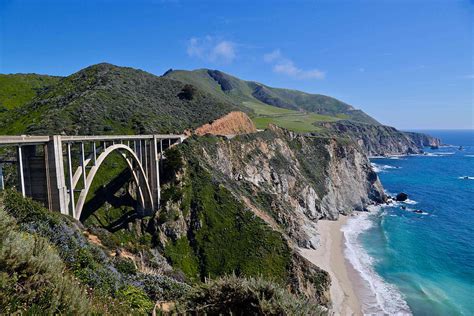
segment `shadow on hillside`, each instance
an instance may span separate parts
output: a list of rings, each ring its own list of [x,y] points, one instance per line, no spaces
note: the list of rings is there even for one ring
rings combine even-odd
[[[134,220],[137,216],[135,208],[136,206],[136,201],[132,198],[128,192],[120,196],[116,196],[115,193],[125,186],[131,178],[131,172],[127,167],[117,176],[110,181],[110,182],[96,190],[93,197],[87,201],[82,212],[80,220],[84,223],[89,217],[93,216],[103,228],[110,229],[121,229],[115,227],[125,227],[129,222]],[[94,213],[107,203],[110,204],[113,208],[132,207],[134,209],[125,213],[111,223],[106,223],[98,216]]]

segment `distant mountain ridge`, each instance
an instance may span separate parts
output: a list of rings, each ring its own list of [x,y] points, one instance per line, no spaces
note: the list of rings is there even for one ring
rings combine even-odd
[[[363,123],[380,124],[376,120],[360,110],[355,109],[350,105],[331,97],[319,94],[312,94],[300,91],[294,90],[270,87],[258,82],[242,80],[218,70],[202,69],[192,71],[178,70],[167,71],[164,76],[195,85],[213,95],[217,98],[221,98],[253,110],[252,103],[269,105],[280,108],[302,112],[305,111],[321,115],[330,116],[340,119],[347,119]]]
[[[243,111],[250,115],[257,128],[264,129],[273,124],[296,132],[350,138],[360,144],[369,154],[401,154],[421,152],[421,147],[439,145],[440,141],[429,136],[415,133],[406,133],[384,126],[363,112],[341,101],[327,96],[271,87],[252,81],[246,81],[217,70],[201,69],[192,71],[170,70],[160,77],[140,70],[103,63],[90,66],[66,77],[59,77],[29,74],[0,75],[0,134],[19,134],[132,134],[155,133],[181,133],[209,123],[233,111]]]

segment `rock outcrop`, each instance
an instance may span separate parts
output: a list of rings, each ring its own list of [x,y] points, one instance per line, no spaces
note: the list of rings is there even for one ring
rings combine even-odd
[[[403,132],[389,126],[367,124],[350,121],[338,121],[336,122],[326,122],[321,124],[329,133],[337,135],[338,137],[349,138],[358,144],[366,153],[369,156],[400,155],[413,154],[422,153],[425,146],[440,145],[440,140],[425,134],[409,132]]]
[[[411,132],[404,132],[404,134],[410,138],[418,147],[436,147],[436,148],[441,146],[441,140],[439,139],[423,133]]]
[[[251,119],[243,112],[235,111],[229,113],[226,115],[200,127],[195,130],[195,134],[198,135],[212,134],[213,135],[236,135],[240,134],[253,133],[257,131],[255,126]]]
[[[284,130],[272,125],[269,130],[253,135],[247,135],[228,141],[218,142],[214,148],[202,147],[202,155],[208,165],[224,177],[224,181],[233,184],[235,195],[248,197],[247,205],[261,210],[271,215],[278,224],[286,229],[286,233],[301,247],[317,247],[317,240],[313,223],[320,219],[337,219],[340,214],[348,214],[355,210],[364,210],[365,206],[372,201],[381,202],[384,198],[382,187],[363,152],[349,142],[342,142],[332,138],[323,138],[311,136],[304,136]]]

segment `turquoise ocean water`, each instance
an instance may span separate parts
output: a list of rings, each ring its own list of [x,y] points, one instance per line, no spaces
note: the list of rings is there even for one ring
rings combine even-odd
[[[377,292],[372,301],[365,304],[365,310],[372,313],[430,315],[474,315],[474,131],[423,131],[440,138],[444,143],[455,145],[436,150],[426,149],[426,155],[371,159],[388,194],[393,195],[399,192],[406,192],[410,199],[405,203],[398,203],[389,207],[374,208],[370,214],[351,220],[345,230],[347,248],[346,253],[352,263],[370,285],[371,292]],[[423,213],[414,213],[414,209]]]

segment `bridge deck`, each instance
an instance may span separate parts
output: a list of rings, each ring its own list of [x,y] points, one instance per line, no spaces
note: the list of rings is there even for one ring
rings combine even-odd
[[[178,139],[182,140],[187,136],[176,134],[155,134],[151,135],[101,135],[79,136],[61,136],[61,141],[68,142],[96,141],[108,141],[131,140],[156,139]],[[36,136],[22,135],[20,136],[0,136],[0,146],[5,145],[14,145],[29,144],[29,145],[46,143],[50,141],[52,136]]]

